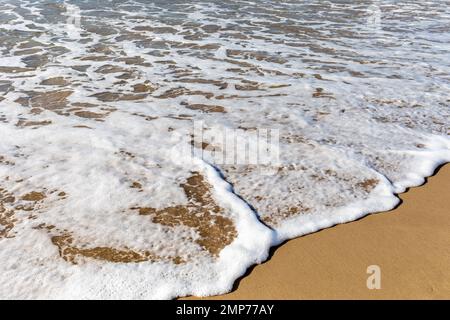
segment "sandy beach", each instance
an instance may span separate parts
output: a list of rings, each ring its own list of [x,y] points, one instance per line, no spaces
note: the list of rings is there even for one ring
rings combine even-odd
[[[266,263],[256,266],[236,284],[234,292],[211,299],[450,299],[450,233],[450,164],[443,167],[422,186],[410,189],[399,197],[404,201],[395,209],[389,212],[374,214],[354,222],[337,226],[287,242],[273,251],[273,255]],[[366,281],[369,276],[366,272],[369,265],[378,265],[381,269],[381,290],[367,290]]]
[[[449,9],[439,1],[282,1],[268,0],[257,4],[247,1],[58,1],[0,0],[0,299],[107,299],[166,300],[189,296],[212,296],[234,290],[221,298],[450,298],[449,238],[448,165],[424,187],[407,191],[399,208],[393,211],[406,187],[421,185],[439,164],[450,162],[449,54],[450,50]],[[366,286],[368,267],[381,268],[381,290],[369,290]],[[392,210],[362,219],[364,214]]]

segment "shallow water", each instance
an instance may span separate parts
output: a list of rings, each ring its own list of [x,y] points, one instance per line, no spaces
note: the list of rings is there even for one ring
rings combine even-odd
[[[77,1],[55,2],[0,0],[0,298],[169,298],[191,294],[208,295],[226,292],[248,266],[266,260],[269,248],[281,241],[394,207],[398,202],[395,194],[422,183],[437,165],[450,160],[450,1],[280,1],[190,1]]]

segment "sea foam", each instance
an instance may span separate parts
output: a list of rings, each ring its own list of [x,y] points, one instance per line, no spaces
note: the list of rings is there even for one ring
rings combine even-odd
[[[439,165],[450,161],[450,77],[449,7],[442,1],[413,2],[409,1],[322,2],[300,1],[216,1],[184,3],[175,1],[84,1],[46,2],[0,0],[0,298],[53,299],[165,299],[190,295],[205,296],[228,292],[249,266],[266,261],[270,247],[289,239],[397,206],[397,194],[423,183]],[[216,155],[227,149],[224,131],[240,141],[260,142],[258,134],[276,132],[277,139],[264,147],[276,148],[276,161],[265,163],[222,161]],[[203,141],[196,141],[195,129],[200,123]]]

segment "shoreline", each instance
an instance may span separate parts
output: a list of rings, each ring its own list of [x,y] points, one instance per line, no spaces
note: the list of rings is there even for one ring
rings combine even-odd
[[[289,240],[272,249],[268,260],[262,264],[253,266],[235,283],[231,293],[201,299],[450,299],[450,252],[445,249],[450,247],[450,198],[447,190],[450,190],[450,162],[437,168],[434,174],[425,180],[423,185],[411,188],[398,196],[401,200],[400,204],[390,211],[370,214],[360,219]],[[373,265],[379,266],[381,273],[381,289],[369,290],[366,285],[369,275],[366,270]],[[186,299],[199,299],[196,297],[189,297]]]

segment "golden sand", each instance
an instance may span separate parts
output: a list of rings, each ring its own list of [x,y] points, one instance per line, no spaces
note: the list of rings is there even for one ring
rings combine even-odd
[[[215,202],[211,195],[210,186],[199,173],[194,173],[191,177],[187,179],[187,182],[181,185],[189,202],[187,205],[180,205],[159,210],[152,208],[138,208],[140,215],[148,215],[152,217],[152,222],[171,227],[182,225],[195,229],[198,233],[200,237],[195,242],[214,256],[217,256],[223,248],[230,244],[236,236],[236,230],[232,220],[222,215],[223,211]]]
[[[185,105],[185,107],[191,110],[199,110],[206,113],[226,113],[226,111],[224,107],[223,106],[215,105],[195,104],[189,104]]]

